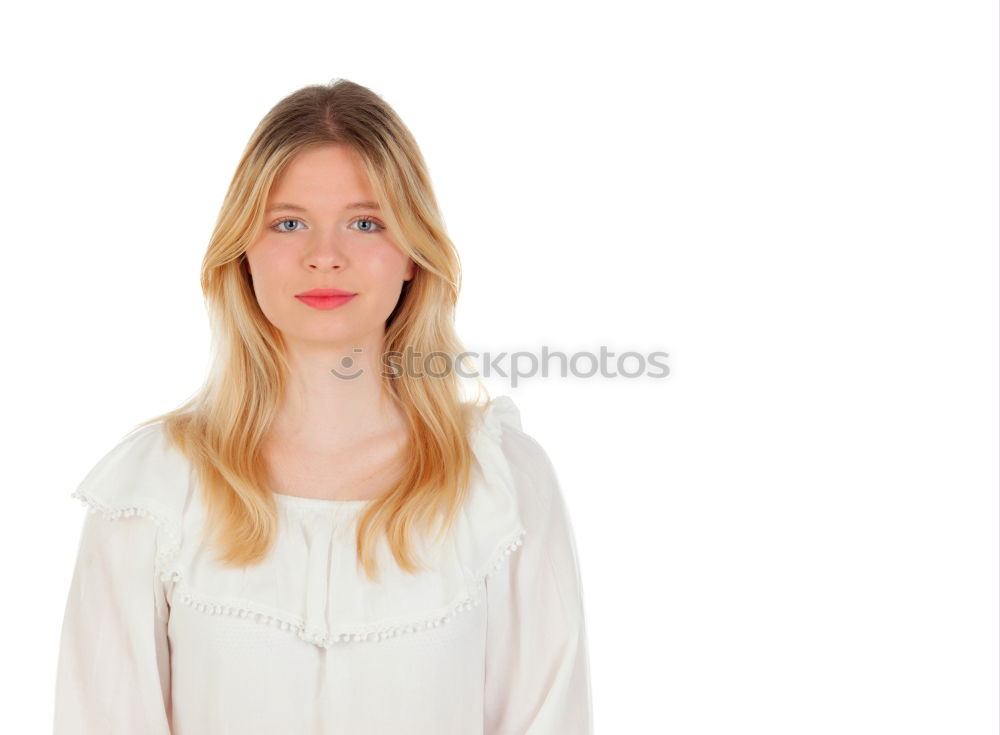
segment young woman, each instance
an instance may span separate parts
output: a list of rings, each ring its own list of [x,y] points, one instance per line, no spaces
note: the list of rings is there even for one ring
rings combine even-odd
[[[556,474],[543,448],[522,429],[517,408],[507,395],[485,402],[464,402],[451,357],[464,351],[452,328],[460,278],[457,253],[445,232],[422,156],[409,131],[386,102],[363,86],[340,80],[301,89],[278,103],[256,128],[233,177],[203,262],[201,279],[215,339],[212,369],[201,391],[182,407],[140,424],[105,454],[72,494],[88,506],[62,629],[55,705],[55,732],[112,735],[336,734],[487,735],[591,733],[591,695],[581,585],[574,537]]]

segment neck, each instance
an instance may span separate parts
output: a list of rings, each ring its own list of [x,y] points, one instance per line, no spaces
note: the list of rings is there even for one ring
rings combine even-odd
[[[382,342],[379,338],[361,341],[351,346],[337,346],[296,343],[288,346],[288,356],[291,369],[287,389],[269,433],[273,437],[304,447],[323,449],[341,447],[389,433],[401,431],[405,426],[403,414],[386,393],[383,384],[381,358]]]

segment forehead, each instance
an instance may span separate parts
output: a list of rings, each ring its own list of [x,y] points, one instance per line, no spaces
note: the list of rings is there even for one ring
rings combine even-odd
[[[359,154],[345,144],[326,144],[308,148],[295,154],[277,176],[269,192],[268,203],[287,202],[307,207],[322,204],[338,204],[344,201],[374,200],[372,189]]]

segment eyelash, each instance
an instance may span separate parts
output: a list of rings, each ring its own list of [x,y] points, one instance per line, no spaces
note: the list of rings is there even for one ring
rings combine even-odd
[[[302,222],[298,219],[285,217],[275,221],[270,227],[273,231],[285,234],[290,234],[298,230],[282,230],[278,229],[279,225],[285,222]],[[382,230],[386,229],[384,225],[370,216],[362,216],[348,223],[352,225],[358,222],[369,222],[376,225]],[[359,231],[365,234],[374,234],[380,230],[374,230],[372,231]]]

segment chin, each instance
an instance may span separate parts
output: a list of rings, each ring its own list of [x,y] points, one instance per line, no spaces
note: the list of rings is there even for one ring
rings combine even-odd
[[[330,329],[316,330],[301,329],[293,331],[281,330],[287,342],[292,343],[307,344],[313,347],[319,346],[331,348],[342,348],[348,351],[363,343],[366,333],[353,329]]]

